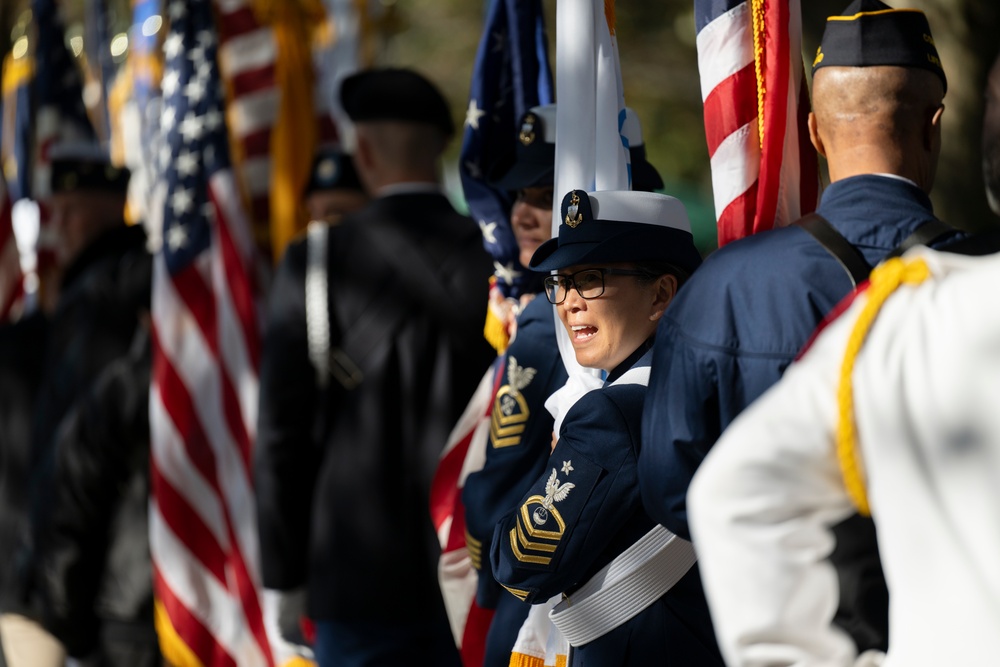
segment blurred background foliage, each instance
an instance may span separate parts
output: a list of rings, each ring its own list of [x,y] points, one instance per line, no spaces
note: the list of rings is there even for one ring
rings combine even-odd
[[[700,247],[707,252],[716,244],[709,164],[703,126],[700,83],[698,77],[692,0],[617,0],[615,10],[626,103],[640,116],[649,159],[663,173],[667,192],[681,198],[688,207]],[[996,0],[906,0],[889,4],[922,8],[928,15],[949,81],[941,162],[933,198],[938,216],[962,228],[977,229],[998,224],[987,208],[982,179],[980,140],[986,75],[1000,46],[1000,3]],[[378,19],[374,64],[410,66],[425,72],[440,85],[451,103],[455,119],[464,119],[472,68],[487,5],[479,0],[369,0]],[[849,2],[842,0],[803,0],[803,52],[810,64],[828,15],[840,13]],[[24,33],[24,19],[29,0],[0,0],[0,52],[7,53]],[[83,0],[61,0],[69,40],[83,39]],[[130,0],[107,0],[110,34],[127,33],[131,15]],[[545,0],[551,59],[555,64],[555,0]],[[458,182],[455,166],[459,148],[456,141],[449,150],[448,186],[457,192]],[[123,53],[113,56],[114,61],[124,60]]]

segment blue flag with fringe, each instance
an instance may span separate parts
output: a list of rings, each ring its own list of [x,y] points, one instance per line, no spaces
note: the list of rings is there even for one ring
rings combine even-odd
[[[479,224],[483,232],[485,246],[494,258],[496,286],[505,297],[517,297],[530,276],[518,259],[519,252],[509,220],[512,203],[511,194],[494,188],[487,182],[491,168],[515,151],[516,125],[521,115],[533,106],[553,103],[554,93],[541,0],[490,0],[485,23],[475,62],[465,123],[459,168],[464,194],[471,215]]]

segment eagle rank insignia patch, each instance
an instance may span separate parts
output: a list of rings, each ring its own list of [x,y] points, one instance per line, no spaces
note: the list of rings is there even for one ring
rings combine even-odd
[[[490,428],[490,443],[496,449],[520,444],[522,435],[530,415],[530,409],[521,391],[531,383],[537,372],[535,368],[526,368],[518,365],[516,358],[508,356],[507,383],[498,390],[493,407]]]
[[[567,498],[575,484],[570,482],[560,482],[557,469],[553,468],[545,486],[545,495],[531,495],[521,506],[516,526],[510,532],[510,540],[512,551],[517,559],[524,562],[548,565],[565,532],[566,523],[555,505]]]

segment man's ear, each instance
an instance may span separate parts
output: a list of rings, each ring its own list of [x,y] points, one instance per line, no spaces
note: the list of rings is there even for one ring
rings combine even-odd
[[[651,307],[650,320],[655,321],[659,320],[663,315],[667,307],[676,294],[679,286],[677,277],[671,274],[664,274],[658,278],[654,286],[654,300]]]
[[[360,129],[356,129],[355,140],[355,150],[353,158],[358,169],[364,172],[368,172],[372,168],[374,161],[374,153],[372,143],[366,132]]]
[[[814,112],[809,112],[807,122],[810,140],[819,155],[826,158],[826,153],[824,143],[819,134],[817,122]]]
[[[924,150],[933,151],[936,145],[939,145],[942,127],[941,120],[946,106],[942,104],[934,110],[929,122],[925,127],[924,134]]]

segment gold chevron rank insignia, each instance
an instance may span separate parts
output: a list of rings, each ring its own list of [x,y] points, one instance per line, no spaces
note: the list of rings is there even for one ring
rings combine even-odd
[[[467,550],[470,557],[471,563],[476,570],[482,570],[482,542],[475,539],[466,528],[465,535]]]
[[[529,591],[514,588],[506,586],[503,586],[506,590],[522,601],[526,601],[529,594]]]
[[[519,366],[515,357],[509,356],[508,361],[507,378],[509,382],[498,390],[492,412],[490,430],[490,443],[496,449],[520,444],[522,435],[530,415],[530,409],[521,391],[531,383],[537,373],[536,369]]]
[[[536,495],[530,496],[520,508],[515,528],[511,529],[509,536],[513,554],[520,562],[549,565],[565,533],[566,525],[564,520],[555,505],[566,498],[575,485],[568,482],[560,483],[557,471],[554,467],[545,487],[546,496]]]

